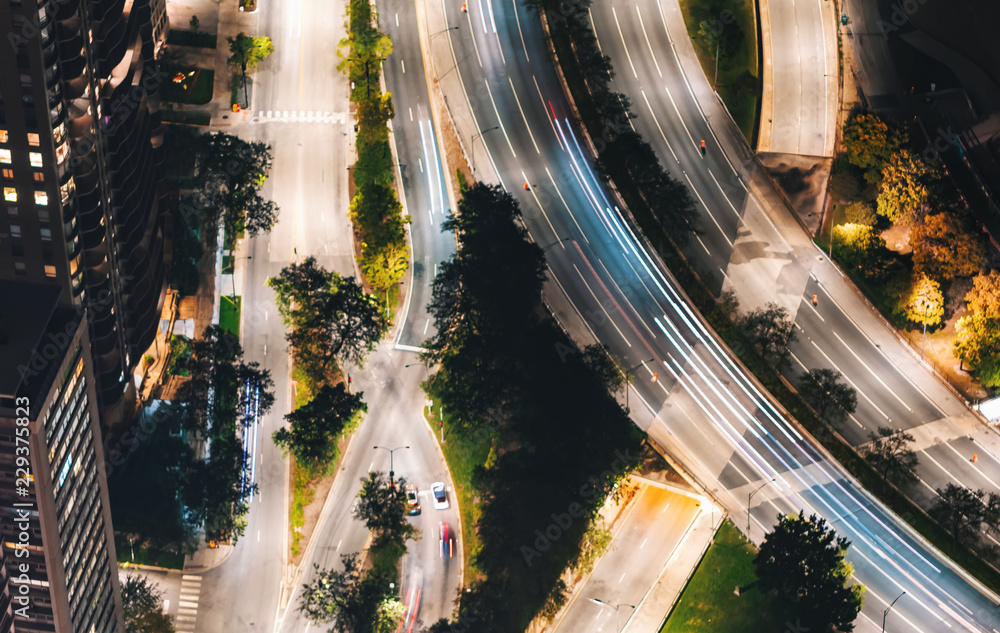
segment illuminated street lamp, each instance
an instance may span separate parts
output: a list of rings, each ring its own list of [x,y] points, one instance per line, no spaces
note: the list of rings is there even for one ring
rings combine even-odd
[[[390,479],[390,488],[394,487],[393,453],[397,450],[405,449],[409,449],[411,446],[400,446],[392,449],[382,446],[377,446],[377,445],[373,447],[373,450],[381,449],[389,451],[390,455],[390,469],[389,473]]]

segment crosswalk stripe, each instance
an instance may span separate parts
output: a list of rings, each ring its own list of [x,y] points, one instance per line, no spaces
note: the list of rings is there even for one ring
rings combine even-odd
[[[202,583],[202,577],[198,575],[183,575],[182,578],[183,581],[193,581],[198,583]]]
[[[182,600],[180,600],[178,604],[180,608],[181,607],[193,608],[197,609],[198,605],[197,601],[193,602]]]
[[[185,621],[192,622],[192,623],[196,620],[196,616],[184,615],[178,615],[174,617],[178,621]]]
[[[190,615],[192,616],[197,615],[198,610],[197,609],[193,609],[179,608],[178,613],[182,615]]]

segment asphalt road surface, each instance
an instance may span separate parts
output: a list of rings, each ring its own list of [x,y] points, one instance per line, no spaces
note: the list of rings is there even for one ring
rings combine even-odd
[[[746,512],[748,494],[765,482],[770,484],[753,497],[752,514],[757,523],[751,533],[757,541],[779,513],[803,510],[821,514],[854,543],[850,555],[858,580],[869,587],[861,625],[881,619],[883,609],[904,589],[908,595],[896,604],[887,631],[990,630],[996,619],[994,603],[943,562],[884,509],[854,485],[786,420],[769,399],[747,380],[677,290],[667,271],[643,249],[589,166],[583,144],[568,124],[570,110],[546,54],[537,18],[517,4],[484,1],[468,3],[468,14],[452,3],[442,3],[450,24],[461,28],[448,34],[476,128],[500,128],[483,136],[493,174],[482,177],[503,184],[519,199],[534,240],[546,246],[553,281],[546,298],[565,326],[580,338],[597,337],[630,364],[655,359],[637,372],[631,405],[637,421],[681,460],[734,513]],[[761,250],[785,248],[783,257],[755,264],[771,276],[761,284],[773,294],[776,283],[798,315],[815,285],[822,290],[817,312],[830,323],[842,311],[860,328],[852,335],[827,324],[823,338],[827,356],[846,366],[855,354],[884,358],[897,374],[855,380],[867,394],[910,386],[902,404],[890,395],[880,402],[901,412],[896,424],[919,424],[928,416],[963,416],[964,408],[928,376],[863,307],[804,236],[789,233],[790,222],[745,193],[739,203],[726,196],[722,183],[737,175],[728,187],[756,191],[756,174],[716,145],[702,163],[695,134],[680,133],[680,139],[664,133],[680,160],[695,165],[686,173],[718,168],[705,178],[718,192],[711,197],[694,182],[700,203],[716,217],[730,215],[741,239],[758,227],[771,226],[771,241],[757,246]],[[707,125],[683,78],[670,89],[690,102],[676,113],[688,125]],[[622,63],[601,39],[605,52],[615,58],[621,76]],[[847,346],[836,339],[846,334],[852,336]],[[731,239],[722,227],[717,239]],[[661,68],[677,60],[660,59]]]

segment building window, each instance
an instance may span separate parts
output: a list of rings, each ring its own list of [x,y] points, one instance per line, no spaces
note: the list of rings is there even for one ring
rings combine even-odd
[[[18,242],[17,243],[13,243],[11,248],[13,256],[18,257],[24,257],[24,248],[22,243]]]
[[[14,262],[14,270],[16,274],[21,275],[26,275],[26,264],[23,262]]]
[[[37,133],[29,133],[27,134],[29,145],[38,147],[40,144],[40,135]]]
[[[35,172],[33,173],[34,181],[39,182],[44,182],[44,174],[41,172]]]
[[[17,202],[17,193],[15,187],[4,187],[3,190],[4,196],[4,200],[8,202]]]
[[[18,215],[18,208],[15,206],[8,206],[6,207],[7,211],[7,214],[11,217],[17,217]]]
[[[37,213],[38,220],[41,222],[48,222],[50,218],[48,210],[39,210]]]
[[[35,191],[34,196],[35,204],[41,206],[47,206],[48,202],[48,196],[46,192],[42,191]]]
[[[52,234],[51,233],[51,229],[47,228],[41,228],[40,231],[41,239],[44,241],[51,241]]]
[[[7,149],[0,149],[0,163],[7,164],[12,164],[12,155],[11,150]]]
[[[0,129],[0,143],[7,143],[9,139],[8,132],[6,129]]]
[[[14,176],[12,169],[7,168],[3,168],[5,169],[2,169],[2,174],[3,178],[8,180],[12,180]]]
[[[12,237],[21,237],[21,229],[20,225],[15,224],[11,224],[9,227],[10,233]]]
[[[44,265],[44,269],[46,276],[51,277],[56,277],[56,267],[53,265]]]
[[[29,160],[32,167],[42,167],[42,157],[41,153],[37,152],[29,152]]]

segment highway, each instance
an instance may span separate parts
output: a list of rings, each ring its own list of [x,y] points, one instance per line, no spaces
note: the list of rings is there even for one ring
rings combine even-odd
[[[584,142],[569,123],[570,110],[545,50],[538,18],[517,4],[483,1],[469,3],[467,14],[455,3],[430,2],[448,17],[446,26],[432,16],[428,31],[460,26],[447,34],[450,50],[433,58],[440,75],[456,62],[461,94],[441,81],[453,110],[467,107],[472,115],[455,114],[462,138],[498,126],[482,137],[489,161],[479,160],[481,178],[502,184],[519,199],[533,238],[541,245],[564,239],[547,250],[551,273],[546,299],[565,327],[580,340],[599,339],[631,365],[653,355],[656,361],[638,374],[631,401],[636,421],[680,460],[733,514],[745,514],[750,490],[775,479],[754,497],[752,538],[758,542],[779,513],[804,509],[824,516],[854,544],[850,555],[858,580],[869,587],[858,630],[870,630],[888,604],[904,590],[908,596],[896,603],[886,631],[989,631],[998,624],[993,602],[933,553],[892,515],[859,489],[785,419],[779,409],[741,371],[686,302],[662,264],[648,254],[590,168]],[[706,216],[703,252],[724,272],[714,288],[735,287],[745,309],[773,299],[789,307],[802,331],[793,352],[805,365],[813,365],[814,354],[844,370],[860,390],[858,419],[872,428],[882,423],[918,431],[932,424],[958,427],[972,419],[965,407],[915,362],[913,356],[871,315],[782,207],[773,204],[773,191],[723,128],[714,126],[723,117],[699,96],[709,89],[702,74],[665,74],[699,67],[681,64],[667,42],[690,47],[685,35],[671,37],[666,16],[657,21],[658,4],[645,3],[645,29],[662,44],[639,50],[645,58],[651,50],[665,79],[644,75],[644,86],[670,86],[667,106],[652,106],[665,130],[654,145],[658,152],[669,143],[678,159],[660,157],[669,170],[690,183]],[[633,51],[629,63],[603,28],[615,22],[594,15],[603,50],[615,60],[620,81],[641,55]],[[635,125],[657,126],[646,113],[642,93],[620,85],[637,105]],[[623,25],[619,39],[641,48],[646,36]],[[717,139],[704,160],[695,143],[701,138]],[[807,298],[819,294],[815,312]],[[641,129],[652,143],[658,133]],[[616,5],[635,13],[635,5]]]

